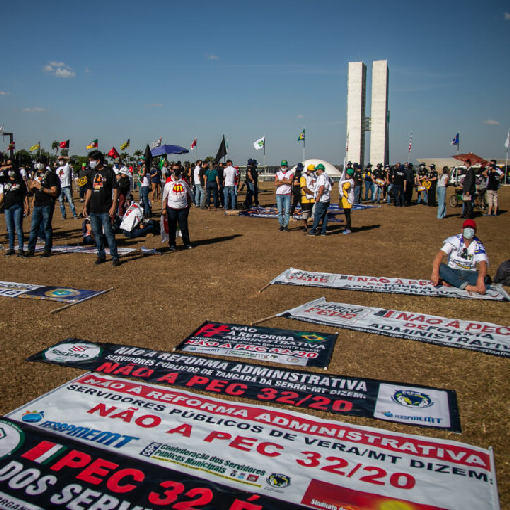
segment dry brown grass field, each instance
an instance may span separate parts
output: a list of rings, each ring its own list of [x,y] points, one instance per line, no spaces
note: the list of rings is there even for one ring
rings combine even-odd
[[[468,320],[486,321],[504,325],[510,325],[509,303],[419,297],[276,285],[258,293],[270,280],[289,267],[312,271],[391,277],[430,278],[432,260],[446,238],[461,231],[460,209],[448,208],[446,220],[436,220],[437,209],[419,205],[402,209],[384,205],[380,208],[353,212],[353,235],[340,235],[342,224],[330,222],[328,237],[304,237],[301,223],[291,222],[291,232],[278,232],[276,220],[229,216],[220,211],[191,210],[189,220],[191,239],[195,249],[142,257],[139,247],[162,248],[160,238],[132,239],[117,236],[119,247],[138,247],[137,252],[122,258],[122,267],[114,268],[110,263],[94,266],[95,256],[82,254],[57,254],[49,258],[24,259],[0,255],[0,280],[98,290],[114,287],[111,292],[54,314],[49,313],[62,304],[49,301],[1,298],[0,324],[3,359],[0,367],[1,395],[0,411],[4,414],[78,375],[79,370],[23,361],[26,357],[68,337],[137,346],[169,351],[205,320],[246,324],[322,296],[332,301],[418,312]],[[510,451],[508,425],[510,420],[509,391],[510,360],[476,352],[369,334],[340,330],[328,373],[395,381],[453,389],[457,392],[463,433],[459,434],[353,417],[342,417],[342,421],[411,434],[448,439],[484,447],[494,446],[501,507],[510,509]],[[500,189],[501,216],[484,218],[477,211],[478,235],[485,243],[490,259],[489,273],[493,276],[498,266],[510,257],[510,186]],[[62,220],[57,203],[53,224],[55,244],[81,244],[81,220]],[[266,321],[263,326],[335,332],[333,328],[276,318]],[[273,188],[269,183],[259,199],[262,205],[275,204]],[[0,243],[7,245],[5,223],[3,217],[0,221]],[[307,411],[322,418],[338,420],[340,416],[314,411]],[[24,224],[25,233],[29,228],[29,217]]]

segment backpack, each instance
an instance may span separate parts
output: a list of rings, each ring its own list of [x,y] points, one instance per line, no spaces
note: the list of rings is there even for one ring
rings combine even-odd
[[[498,268],[495,275],[494,279],[494,283],[498,284],[502,284],[506,286],[510,286],[510,260],[506,260],[508,261],[502,263]]]
[[[127,195],[128,192],[129,194],[130,186],[130,180],[128,176],[126,175],[122,175],[119,181],[119,190],[123,195]]]

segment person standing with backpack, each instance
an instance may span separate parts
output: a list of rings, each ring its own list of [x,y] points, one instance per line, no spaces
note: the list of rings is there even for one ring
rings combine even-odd
[[[25,258],[34,256],[38,232],[42,223],[45,237],[45,243],[42,257],[50,257],[52,245],[52,220],[56,198],[60,195],[60,180],[56,174],[46,167],[46,157],[40,157],[35,165],[35,173],[28,186],[29,190],[34,193],[34,203],[31,226],[28,244],[28,251],[23,255]]]

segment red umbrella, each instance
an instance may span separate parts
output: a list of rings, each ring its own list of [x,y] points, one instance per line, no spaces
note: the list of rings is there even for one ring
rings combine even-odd
[[[483,158],[473,153],[468,153],[470,154],[458,154],[453,156],[454,158],[463,162],[470,161],[471,165],[475,165],[480,164],[484,166],[489,164],[489,162]]]

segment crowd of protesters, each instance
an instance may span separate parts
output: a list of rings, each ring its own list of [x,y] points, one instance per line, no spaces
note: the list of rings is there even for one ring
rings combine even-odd
[[[34,256],[37,239],[44,239],[43,257],[51,256],[53,235],[52,222],[55,205],[58,199],[62,218],[67,219],[66,200],[74,219],[82,218],[83,244],[96,244],[98,265],[106,261],[106,244],[109,249],[114,267],[120,265],[115,236],[119,232],[130,238],[160,233],[160,223],[152,219],[154,201],[162,200],[162,215],[169,239],[170,251],[176,251],[176,237],[179,230],[186,250],[192,247],[188,226],[188,216],[191,205],[206,210],[239,209],[238,196],[245,187],[244,209],[260,205],[257,161],[249,159],[243,181],[239,170],[230,159],[223,163],[197,161],[194,166],[184,166],[179,162],[170,164],[166,159],[145,164],[143,157],[134,168],[118,162],[107,167],[103,153],[96,149],[88,154],[88,160],[77,171],[72,168],[67,157],[59,156],[53,167],[43,155],[29,168],[20,168],[8,158],[0,164],[0,199],[3,203],[9,242],[5,255],[15,255],[27,258]],[[444,219],[446,214],[446,189],[449,184],[450,175],[448,166],[437,172],[433,163],[428,169],[423,162],[416,170],[411,163],[384,166],[380,163],[374,168],[370,164],[365,167],[348,162],[338,186],[339,204],[345,215],[344,235],[352,232],[352,210],[363,201],[369,204],[383,204],[406,207],[415,203],[437,208],[437,219]],[[322,164],[310,165],[305,169],[300,162],[291,170],[287,160],[282,160],[274,179],[276,205],[278,210],[278,231],[288,231],[290,217],[299,212],[306,236],[327,235],[328,212],[335,183]],[[466,170],[457,190],[463,205],[461,218],[472,219],[475,197],[489,208],[485,216],[498,215],[498,194],[502,173],[494,163],[477,172],[467,160]],[[27,251],[24,248],[23,219],[32,212]],[[83,211],[77,210],[72,193],[73,175],[79,188],[79,200],[83,205]],[[139,203],[133,200],[138,190]],[[313,224],[308,231],[308,220]],[[418,201],[413,202],[414,191]]]

